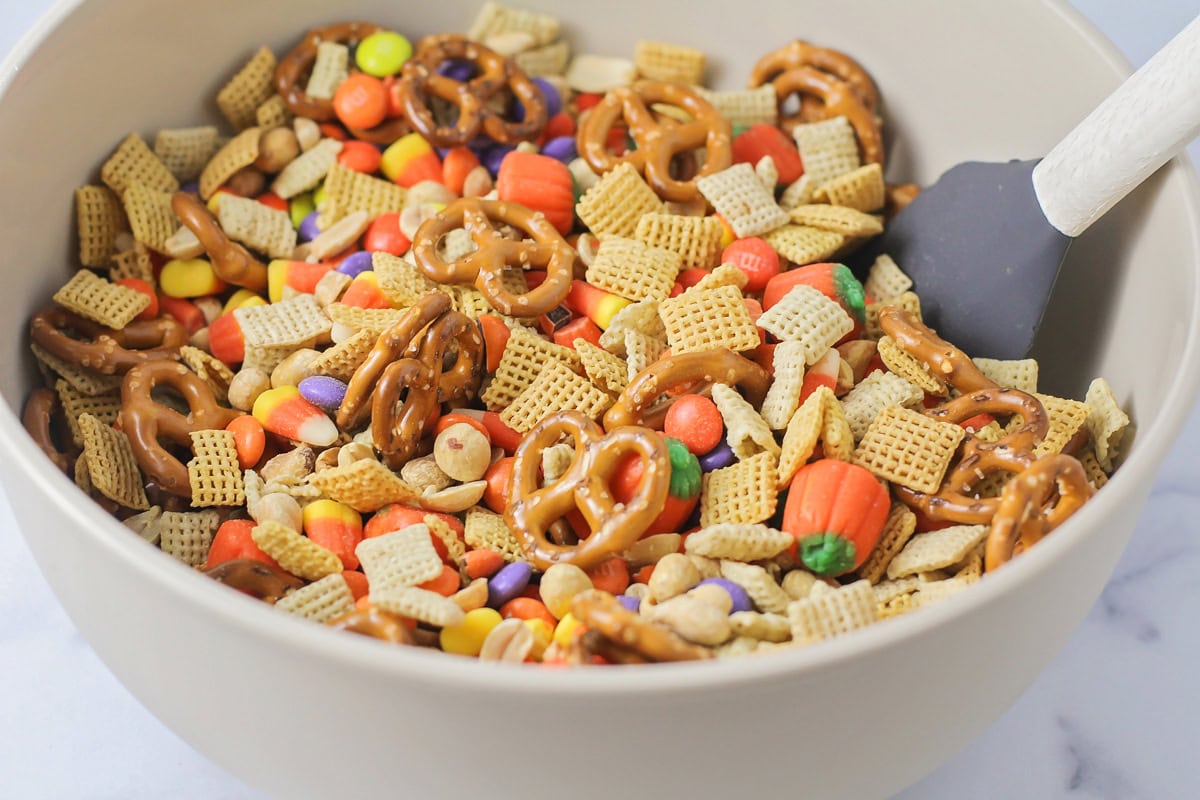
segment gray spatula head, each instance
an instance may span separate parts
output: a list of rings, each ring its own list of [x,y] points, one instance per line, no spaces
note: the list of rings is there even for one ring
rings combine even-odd
[[[944,338],[970,355],[1006,359],[1022,359],[1029,351],[1062,262],[1072,241],[1049,224],[1035,194],[1031,175],[1037,161],[1014,161],[1006,163],[967,162],[952,168],[892,220],[871,253],[888,253],[913,280],[926,322]]]

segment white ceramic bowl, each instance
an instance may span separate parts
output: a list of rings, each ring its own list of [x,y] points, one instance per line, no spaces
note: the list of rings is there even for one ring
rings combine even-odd
[[[1062,644],[1100,591],[1133,527],[1156,470],[1194,401],[1200,360],[1197,356],[1200,213],[1195,177],[1182,163],[1171,164],[1074,245],[1037,344],[1045,391],[1079,397],[1094,374],[1106,376],[1140,428],[1131,456],[1109,486],[1054,536],[957,599],[822,645],[744,661],[573,671],[500,667],[341,635],[289,618],[213,583],[152,548],[94,507],[33,446],[15,417],[31,381],[23,322],[69,274],[74,259],[72,189],[96,176],[97,167],[124,134],[217,119],[212,98],[226,77],[261,43],[281,54],[310,26],[356,17],[388,24],[412,35],[466,27],[476,4],[350,0],[335,7],[317,0],[211,0],[200,5],[160,0],[92,0],[61,4],[17,50],[0,76],[0,236],[8,250],[0,303],[7,335],[1,338],[0,474],[28,543],[66,610],[109,667],[150,710],[195,747],[251,784],[280,797],[345,795],[607,797],[626,789],[643,796],[714,797],[729,791],[799,791],[809,797],[881,798],[929,772],[1006,709]],[[521,5],[560,11],[576,46],[595,52],[626,55],[640,36],[691,44],[710,52],[719,85],[739,86],[757,55],[797,37],[846,49],[873,72],[885,97],[891,178],[929,181],[959,160],[1040,156],[1118,82],[1126,64],[1088,24],[1059,2],[797,2],[687,3],[612,2],[585,7],[531,0]]]

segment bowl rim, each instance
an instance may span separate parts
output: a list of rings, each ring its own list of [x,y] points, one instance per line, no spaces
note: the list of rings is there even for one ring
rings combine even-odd
[[[622,669],[541,669],[527,665],[484,663],[422,648],[399,648],[363,637],[347,636],[283,614],[240,593],[214,589],[214,581],[148,544],[92,502],[82,503],[75,484],[49,462],[26,434],[16,413],[5,403],[0,403],[0,447],[10,451],[32,483],[87,535],[97,538],[97,545],[163,591],[230,626],[301,655],[421,685],[459,690],[500,691],[560,697],[687,693],[699,689],[736,686],[834,667],[851,659],[863,658],[924,635],[935,635],[938,627],[966,616],[1057,566],[1065,551],[1078,547],[1090,526],[1097,525],[1138,494],[1139,476],[1157,471],[1193,409],[1200,384],[1200,208],[1200,181],[1185,151],[1166,166],[1167,173],[1182,181],[1185,205],[1190,217],[1192,271],[1196,274],[1191,302],[1193,320],[1168,397],[1152,427],[1139,431],[1138,445],[1106,486],[1051,537],[948,603],[943,603],[804,648],[789,648],[757,658],[633,666]],[[58,0],[21,38],[0,65],[0,102],[27,60],[64,19],[89,0]],[[1040,0],[1096,51],[1116,82],[1132,72],[1128,61],[1101,32],[1065,0]],[[31,535],[18,524],[25,539]]]

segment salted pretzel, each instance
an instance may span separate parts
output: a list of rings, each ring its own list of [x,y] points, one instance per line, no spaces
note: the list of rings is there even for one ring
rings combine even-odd
[[[397,86],[400,101],[410,124],[435,146],[448,148],[467,144],[481,132],[497,142],[509,144],[532,139],[540,133],[547,121],[547,105],[541,90],[512,59],[507,58],[479,43],[455,34],[426,36],[418,42],[415,53],[404,65]],[[437,73],[438,67],[448,61],[469,61],[479,73],[464,82]],[[523,105],[524,115],[521,121],[508,119],[492,105],[505,89]],[[430,106],[432,97],[457,106],[457,117],[452,125],[439,125]]]
[[[329,627],[371,637],[394,644],[414,644],[413,634],[405,625],[401,617],[373,606],[366,609],[359,609],[328,622]]]
[[[271,604],[281,599],[289,592],[300,588],[304,585],[304,581],[278,567],[255,559],[245,558],[237,558],[223,562],[203,571],[207,576],[230,587]]]
[[[855,59],[838,50],[816,46],[801,40],[795,40],[784,46],[763,56],[752,70],[748,84],[751,89],[775,80],[780,74],[799,67],[810,67],[838,78],[848,84],[855,95],[872,115],[877,115],[880,99],[877,88],[871,77]],[[798,114],[785,118],[784,123],[789,128],[799,123],[819,121],[830,116],[815,97],[800,97],[800,108]]]
[[[474,284],[493,308],[503,314],[518,317],[535,317],[550,312],[567,297],[574,275],[575,253],[545,216],[517,203],[461,197],[418,227],[412,243],[412,256],[425,276],[441,284]],[[464,228],[477,246],[475,250],[452,262],[445,261],[438,252],[439,243],[446,234],[458,228]],[[505,269],[544,269],[547,277],[540,285],[524,294],[514,294],[504,284]],[[511,226],[532,238],[517,240],[508,238],[496,229],[501,224]]]
[[[121,428],[127,434],[136,459],[144,474],[166,491],[181,497],[191,497],[191,489],[186,466],[162,445],[162,441],[190,450],[192,444],[190,432],[211,429],[222,429],[243,412],[221,407],[207,383],[180,363],[160,360],[147,362],[131,369],[124,377],[121,390],[122,406],[119,416]],[[153,395],[154,389],[166,387],[175,390],[189,406],[189,413],[184,415],[158,402]]]
[[[172,209],[181,222],[195,235],[208,255],[214,272],[222,281],[258,292],[268,287],[268,268],[240,244],[231,240],[221,227],[217,219],[199,198],[187,192],[176,192],[171,201]]]
[[[758,408],[765,398],[770,382],[770,376],[762,367],[730,350],[723,348],[669,356],[651,364],[631,380],[613,405],[603,416],[604,427],[609,430],[630,425],[645,425],[652,428],[660,428],[671,401],[655,403],[663,394],[675,388],[690,386],[693,393],[711,388],[712,383],[720,383],[738,386],[751,404]]]
[[[1062,454],[1049,454],[1042,457],[1008,482],[1001,495],[993,518],[985,550],[985,569],[989,571],[1008,561],[1015,553],[1029,548],[1058,526],[1082,506],[1094,492],[1078,459]]]
[[[590,589],[575,596],[571,604],[571,613],[590,631],[596,632],[615,646],[617,659],[626,663],[638,663],[643,660],[654,662],[664,662],[707,659],[714,657],[711,650],[688,642],[666,626],[652,621],[623,607],[612,594],[595,589]]]
[[[71,442],[70,437],[62,435],[65,421],[59,395],[52,389],[43,387],[33,391],[27,399],[22,412],[22,424],[35,443],[60,470],[71,474],[78,452]],[[59,445],[58,441],[65,441],[67,446],[63,447]]]
[[[696,179],[721,171],[732,164],[731,143],[732,133],[729,121],[695,91],[683,85],[659,81],[641,80],[632,85],[610,91],[588,114],[580,125],[577,137],[578,152],[599,175],[607,172],[622,163],[632,164],[659,196],[666,200],[685,202],[699,197]],[[676,157],[699,149],[705,150],[705,161],[693,176],[682,180],[671,172]],[[610,130],[623,123],[637,147],[618,157],[609,151],[606,144]],[[650,107],[664,104],[684,110],[692,118],[683,123],[656,116]]]
[[[668,495],[670,468],[665,438],[647,428],[627,426],[605,432],[588,417],[577,411],[562,411],[547,416],[524,436],[514,455],[506,520],[521,542],[528,560],[543,571],[555,563],[571,563],[586,569],[628,549],[640,538],[661,511]],[[574,440],[574,458],[563,475],[543,488],[539,485],[542,451],[565,435]],[[609,485],[625,454],[636,453],[643,462],[642,479],[629,503],[617,503]],[[549,539],[551,526],[578,508],[592,532],[576,544],[559,544]]]
[[[778,75],[772,82],[775,89],[778,103],[782,107],[792,95],[797,94],[818,104],[822,115],[817,119],[826,119],[838,116],[845,116],[854,130],[863,162],[883,163],[883,147],[879,119],[859,98],[848,83],[833,75],[811,67],[797,67]],[[783,121],[784,126],[789,130],[802,121],[789,119]]]
[[[324,42],[353,44],[382,29],[378,25],[362,22],[345,22],[309,30],[298,44],[278,62],[274,75],[275,88],[293,114],[320,122],[335,120],[336,114],[331,100],[312,97],[304,88],[316,60],[318,45]],[[388,145],[412,131],[408,121],[402,117],[393,117],[370,129],[346,127],[355,138],[377,144]]]
[[[119,330],[107,328],[59,306],[51,306],[36,312],[31,319],[30,330],[32,340],[48,352],[74,365],[105,375],[124,374],[136,365],[150,361],[176,358],[180,348],[188,342],[188,333],[185,327],[173,318],[164,316],[151,320],[134,320]]]

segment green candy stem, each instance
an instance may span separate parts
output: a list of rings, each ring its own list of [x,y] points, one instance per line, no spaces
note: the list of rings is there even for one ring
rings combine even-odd
[[[863,286],[853,274],[849,268],[842,264],[838,264],[833,268],[832,273],[836,293],[848,309],[861,324],[865,321],[865,299]]]
[[[856,549],[853,543],[836,533],[827,532],[803,538],[799,544],[800,561],[814,574],[824,577],[833,577],[849,571],[854,567],[856,558]]]
[[[669,492],[671,496],[681,499],[687,500],[697,496],[700,491],[702,483],[702,471],[696,456],[690,452],[682,442],[672,437],[665,437],[668,449],[670,468]]]

